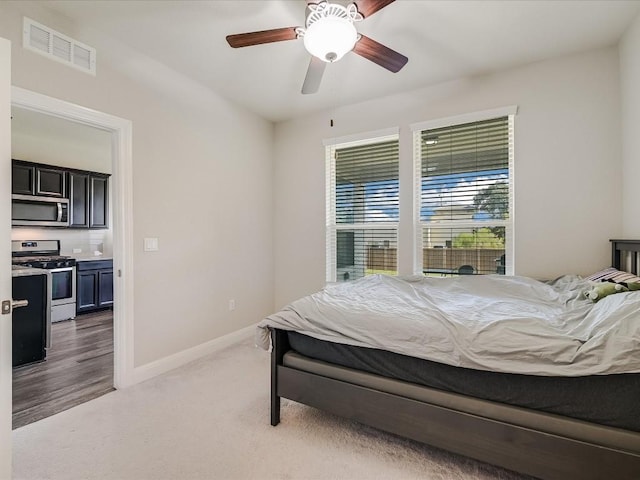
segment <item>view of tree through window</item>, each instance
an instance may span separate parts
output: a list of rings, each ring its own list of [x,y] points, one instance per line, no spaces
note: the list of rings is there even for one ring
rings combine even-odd
[[[495,119],[420,131],[419,137],[420,163],[420,223],[422,230],[423,256],[423,272],[428,275],[452,275],[462,273],[505,273],[505,241],[511,224],[509,217],[509,190],[510,126],[509,116]]]
[[[503,116],[498,118],[417,131],[415,153],[416,227],[420,234],[422,261],[422,272],[426,275],[441,276],[445,275],[506,273],[510,253],[512,222],[510,209],[512,193],[511,167],[513,152],[513,116]],[[386,137],[327,146],[327,281],[349,281],[374,273],[397,274],[400,182],[399,177],[399,147],[398,134]]]

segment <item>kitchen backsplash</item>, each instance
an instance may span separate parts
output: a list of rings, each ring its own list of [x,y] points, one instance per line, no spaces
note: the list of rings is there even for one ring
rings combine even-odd
[[[61,254],[74,256],[72,254],[93,255],[96,251],[106,256],[112,256],[112,230],[56,229],[34,228],[22,227],[18,228],[12,228],[12,240],[60,240],[61,244]],[[74,253],[74,249],[82,251]]]

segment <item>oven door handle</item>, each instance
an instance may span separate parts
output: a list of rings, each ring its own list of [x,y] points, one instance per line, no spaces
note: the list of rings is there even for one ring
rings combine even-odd
[[[57,218],[57,222],[61,222],[63,213],[62,203],[58,201],[57,206],[57,210],[58,214]]]
[[[48,268],[47,270],[52,273],[56,273],[66,271],[72,271],[77,267],[70,266],[68,267]]]

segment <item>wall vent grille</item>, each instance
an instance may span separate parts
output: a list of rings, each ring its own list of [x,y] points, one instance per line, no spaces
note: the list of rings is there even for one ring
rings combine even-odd
[[[31,19],[24,17],[23,32],[23,47],[85,72],[94,75],[96,74],[96,50],[93,48],[56,31]]]

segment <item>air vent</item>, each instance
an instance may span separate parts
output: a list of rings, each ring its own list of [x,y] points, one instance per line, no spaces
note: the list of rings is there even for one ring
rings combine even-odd
[[[23,37],[23,47],[46,56],[52,59],[93,75],[96,75],[96,51],[95,49],[73,39],[50,28],[24,16]]]

